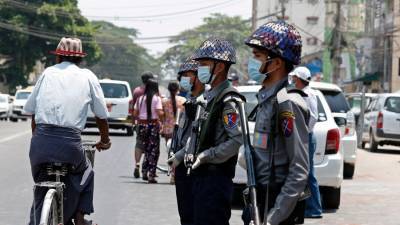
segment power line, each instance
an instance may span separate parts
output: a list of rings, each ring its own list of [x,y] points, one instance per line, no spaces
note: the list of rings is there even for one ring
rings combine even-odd
[[[208,9],[210,9],[225,5],[234,1],[242,1],[240,0],[229,0],[225,1],[198,8],[193,9],[167,13],[142,16],[98,16],[86,15],[85,17],[89,18],[98,19],[112,19],[122,21],[134,21],[136,20],[141,21],[145,20],[147,21],[151,20],[164,19],[190,14]],[[32,4],[26,4],[22,2],[14,0],[3,0],[10,5],[23,10],[27,12],[37,13],[41,6]],[[56,15],[69,18],[74,16],[69,13],[60,10],[56,10]]]

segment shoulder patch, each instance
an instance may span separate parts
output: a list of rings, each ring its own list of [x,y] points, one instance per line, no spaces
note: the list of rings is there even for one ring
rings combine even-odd
[[[290,137],[293,132],[294,127],[293,126],[294,121],[295,117],[294,113],[289,111],[284,111],[280,113],[279,118],[280,116],[282,134],[286,137]]]
[[[237,127],[238,123],[238,115],[234,110],[230,110],[225,112],[224,111],[223,120],[225,128],[229,129],[233,129],[233,128]]]

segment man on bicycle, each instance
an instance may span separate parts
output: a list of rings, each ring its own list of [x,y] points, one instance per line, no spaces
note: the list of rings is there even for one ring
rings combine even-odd
[[[75,225],[83,225],[88,223],[84,221],[84,216],[93,213],[93,181],[94,175],[92,167],[85,156],[81,141],[81,132],[85,126],[89,105],[96,117],[96,121],[100,131],[101,139],[95,146],[99,151],[109,149],[111,145],[108,132],[107,118],[108,114],[102,90],[97,78],[90,70],[77,67],[86,55],[82,50],[81,40],[74,38],[62,38],[56,50],[52,53],[56,55],[56,65],[46,68],[38,80],[35,87],[24,108],[25,111],[32,114],[32,137],[29,155],[33,179],[36,183],[50,180],[42,164],[56,162],[68,164],[70,169],[63,181],[66,185],[64,191],[64,224],[71,225],[73,219]],[[43,199],[47,191],[37,187],[34,194],[34,203],[31,210],[30,225],[39,223]]]

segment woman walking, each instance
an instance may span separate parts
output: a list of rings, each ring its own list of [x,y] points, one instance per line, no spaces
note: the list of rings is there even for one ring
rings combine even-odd
[[[148,183],[157,183],[156,178],[156,169],[160,151],[159,147],[160,143],[160,137],[159,135],[161,127],[161,122],[163,115],[162,103],[161,99],[158,95],[159,91],[157,81],[150,79],[146,85],[144,94],[136,101],[134,108],[134,115],[138,120],[138,135],[144,146],[144,151],[145,155],[144,160],[142,164],[142,176],[143,180],[148,180]]]

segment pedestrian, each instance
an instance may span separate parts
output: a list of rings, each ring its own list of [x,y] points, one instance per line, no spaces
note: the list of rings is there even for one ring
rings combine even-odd
[[[300,61],[302,44],[299,32],[292,26],[283,21],[266,23],[256,30],[245,40],[245,44],[252,48],[253,57],[249,58],[248,67],[249,78],[263,85],[258,94],[258,101],[253,143],[254,151],[254,162],[260,217],[264,224],[275,225],[302,224],[304,219],[304,204],[303,197],[308,178],[309,165],[308,150],[308,109],[302,95],[306,95],[300,90],[288,91],[288,75],[294,65],[298,65]],[[250,213],[246,207],[242,216],[245,225],[249,223]]]
[[[236,89],[232,87],[227,78],[230,66],[236,62],[236,55],[235,50],[231,43],[225,40],[214,38],[210,38],[205,41],[195,53],[194,58],[199,64],[198,73],[198,77],[201,83],[210,85],[210,89],[203,94],[207,102],[205,111],[202,116],[201,127],[197,149],[196,159],[193,165],[194,185],[194,225],[228,225],[231,214],[231,208],[233,188],[233,184],[232,180],[235,174],[235,167],[237,160],[239,148],[242,143],[242,139],[237,106],[231,99],[233,97],[242,97]]]
[[[54,180],[53,176],[48,176],[44,164],[49,163],[66,163],[72,165],[71,169],[63,179],[65,186],[63,211],[64,219],[63,224],[72,224],[73,219],[75,225],[86,225],[90,222],[84,219],[84,215],[88,215],[94,212],[93,203],[94,175],[92,167],[85,155],[81,140],[81,133],[85,126],[89,106],[96,117],[96,122],[100,132],[101,140],[95,145],[99,151],[109,149],[111,145],[109,137],[107,117],[108,113],[102,89],[96,76],[89,69],[82,69],[78,67],[86,55],[82,49],[81,39],[63,37],[57,47],[56,51],[52,52],[56,57],[56,65],[46,68],[38,80],[31,94],[24,107],[24,111],[32,114],[32,136],[29,154],[32,176],[35,183],[50,181]],[[37,187],[34,191],[34,202],[32,206],[29,225],[39,224],[40,217],[47,188]]]
[[[163,128],[161,132],[161,136],[165,138],[166,143],[170,140],[173,134],[174,127],[177,116],[178,110],[181,111],[184,109],[183,105],[186,100],[185,98],[178,95],[179,93],[179,83],[175,81],[173,81],[168,84],[168,90],[170,95],[169,98],[163,98],[162,100],[162,104],[164,112]]]
[[[134,114],[137,119],[138,126],[138,138],[142,143],[145,156],[142,165],[142,179],[148,181],[148,183],[157,183],[156,176],[156,169],[159,157],[160,151],[160,137],[161,121],[163,118],[164,113],[163,112],[161,99],[158,95],[159,93],[158,84],[157,80],[149,79],[146,84],[144,94],[138,98],[134,107]]]
[[[178,79],[180,83],[181,89],[189,93],[188,98],[184,105],[185,110],[181,114],[179,121],[179,127],[176,135],[177,145],[173,156],[168,159],[168,163],[175,169],[175,182],[177,202],[181,225],[194,225],[194,214],[193,209],[194,205],[193,186],[193,180],[192,176],[187,176],[187,169],[183,162],[188,139],[191,135],[192,131],[192,122],[194,122],[197,103],[204,90],[204,85],[198,80],[197,73],[198,66],[197,62],[189,58],[180,66],[178,74]]]
[[[298,67],[288,75],[290,76],[289,80],[296,88],[304,91],[307,95],[307,97],[304,97],[310,112],[310,117],[308,125],[309,133],[309,156],[310,168],[308,180],[308,185],[311,192],[311,196],[306,201],[305,218],[322,218],[322,208],[319,188],[317,180],[315,176],[314,165],[313,159],[316,148],[316,139],[313,134],[313,130],[315,125],[318,120],[318,105],[317,98],[313,90],[310,88],[309,83],[311,80],[311,74],[308,68],[304,67]]]
[[[144,150],[144,146],[141,140],[137,134],[136,138],[136,142],[134,151],[135,165],[134,172],[133,174],[135,178],[139,178],[140,176],[140,171],[139,173],[140,165],[141,157],[142,157]],[[133,90],[133,97],[132,104],[134,107],[136,103],[138,98],[144,94],[146,85],[148,80],[154,78],[154,74],[151,72],[145,72],[141,75],[141,79],[143,84],[137,87]],[[132,119],[135,127],[136,133],[138,133],[137,118],[133,115],[132,114]]]

